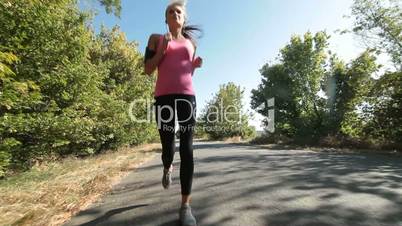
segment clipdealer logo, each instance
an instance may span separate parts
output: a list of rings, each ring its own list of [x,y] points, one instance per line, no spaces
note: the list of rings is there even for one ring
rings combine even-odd
[[[269,99],[265,99],[267,100],[257,107],[257,110],[259,110],[262,112],[267,111],[266,114],[266,119],[265,130],[271,133],[274,133],[275,131],[275,108],[274,110],[275,104],[275,98],[271,98]]]
[[[158,128],[160,128],[162,123],[168,122],[174,118],[175,110],[171,106],[165,105],[155,107],[153,100],[149,99],[136,99],[130,103],[128,111],[129,116],[132,121],[138,123],[148,123],[156,121],[155,118],[155,113],[161,115],[162,110],[168,111],[169,113],[167,118],[159,117],[158,124]],[[239,109],[235,106],[231,105],[223,107],[223,103],[220,103],[220,106],[212,106],[206,118],[209,123],[224,122],[233,122],[233,119],[226,116],[235,115],[241,116],[241,109]],[[275,98],[270,98],[265,101],[260,105],[256,108],[266,116],[265,125],[265,131],[272,133],[275,132]],[[191,113],[185,121],[191,118],[191,114],[196,115],[196,110],[195,103],[192,103],[187,100],[183,99],[182,98],[174,101],[182,101],[187,102],[191,108]],[[241,117],[236,117],[236,122],[241,123]],[[214,116],[212,121],[209,116]],[[141,116],[138,119],[137,114]],[[263,113],[266,111],[266,114]]]

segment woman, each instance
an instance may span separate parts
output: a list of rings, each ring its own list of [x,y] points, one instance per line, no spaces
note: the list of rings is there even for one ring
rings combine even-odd
[[[149,38],[145,56],[145,73],[151,75],[156,68],[158,69],[158,75],[154,94],[155,98],[155,111],[157,124],[162,146],[162,160],[164,168],[163,170],[162,185],[167,190],[172,182],[171,177],[173,168],[172,164],[175,150],[175,109],[177,112],[180,134],[180,175],[182,202],[179,215],[181,224],[187,226],[196,225],[196,220],[192,214],[190,206],[190,198],[194,168],[193,153],[193,135],[196,117],[196,99],[194,90],[192,84],[192,76],[195,69],[201,67],[203,60],[199,57],[195,58],[195,51],[196,47],[193,35],[193,31],[201,31],[197,27],[186,25],[186,16],[185,5],[181,2],[173,2],[167,6],[165,13],[166,23],[169,28],[169,32],[164,35],[152,34]]]

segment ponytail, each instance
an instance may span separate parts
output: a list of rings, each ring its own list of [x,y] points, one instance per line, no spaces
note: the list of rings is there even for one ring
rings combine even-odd
[[[196,41],[194,40],[201,38],[202,36],[202,29],[195,25],[188,25],[184,24],[182,30],[182,34],[185,38],[189,39],[194,42]],[[196,33],[198,33],[197,37],[196,34]]]

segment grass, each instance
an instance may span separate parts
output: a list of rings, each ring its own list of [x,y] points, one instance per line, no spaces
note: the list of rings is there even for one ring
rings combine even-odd
[[[9,178],[0,181],[0,225],[22,226],[23,225],[61,225],[73,215],[82,210],[97,199],[111,190],[112,186],[119,182],[121,178],[137,168],[140,165],[153,158],[160,150],[160,144],[149,144],[131,148],[128,147],[122,148],[115,152],[109,152],[96,156],[83,159],[71,158],[66,159],[60,162],[53,162],[35,166],[31,170]]]
[[[309,143],[297,142],[291,139],[282,136],[276,137],[272,137],[261,135],[253,138],[243,139],[239,136],[226,138],[220,140],[216,140],[205,138],[206,137],[197,140],[202,141],[217,141],[225,143],[243,144],[250,145],[256,145],[260,147],[265,149],[276,150],[307,150],[315,152],[328,153],[358,154],[380,154],[395,155],[402,156],[402,149],[388,148],[383,147],[379,146],[371,146],[363,144],[355,145],[337,140],[333,138],[329,141],[324,142],[323,143],[321,139],[318,143]]]
[[[298,149],[309,150],[317,152],[348,153],[352,153],[359,154],[357,153],[366,154],[368,153],[402,155],[402,148],[389,148],[384,145],[374,145],[367,142],[363,142],[356,140],[351,141],[346,139],[334,137],[326,137],[319,140],[315,142],[302,142],[302,140],[293,140],[289,138],[278,136],[280,137],[261,135],[248,142],[253,145],[257,145],[269,149]]]

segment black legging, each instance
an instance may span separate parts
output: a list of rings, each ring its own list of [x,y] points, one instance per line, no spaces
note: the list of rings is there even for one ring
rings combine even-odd
[[[176,117],[174,112],[176,111],[178,119],[180,135],[180,149],[179,147],[181,161],[180,166],[180,173],[181,191],[182,195],[188,195],[191,193],[193,173],[194,172],[193,149],[193,134],[196,121],[196,99],[194,95],[176,94],[171,94],[155,97],[155,114],[162,147],[162,161],[165,169],[169,168],[173,161],[175,149],[175,121]]]

